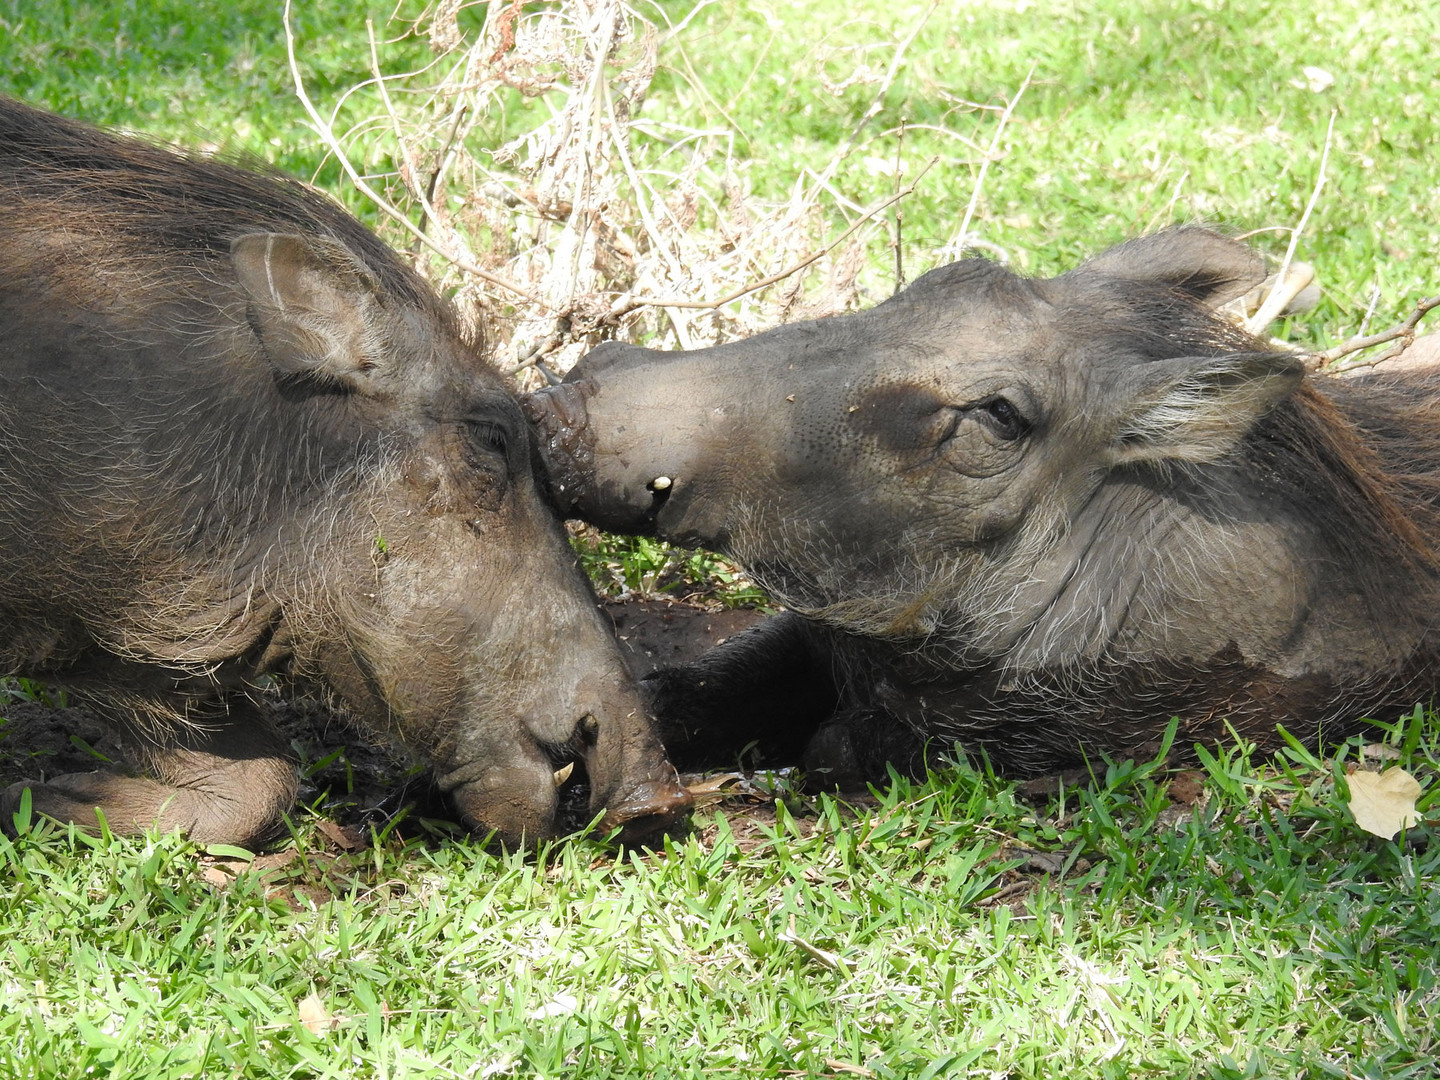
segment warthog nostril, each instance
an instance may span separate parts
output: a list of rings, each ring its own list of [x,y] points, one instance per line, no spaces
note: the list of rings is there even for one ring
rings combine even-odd
[[[600,724],[598,718],[593,713],[586,713],[577,724],[577,738],[586,745],[593,745],[598,739],[600,731]]]

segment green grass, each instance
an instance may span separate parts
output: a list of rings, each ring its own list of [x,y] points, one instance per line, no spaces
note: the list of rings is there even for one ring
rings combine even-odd
[[[1332,112],[1335,120],[1325,187],[1296,254],[1318,266],[1328,302],[1292,334],[1321,336],[1358,324],[1377,284],[1387,316],[1436,291],[1433,253],[1440,248],[1440,172],[1433,150],[1440,136],[1434,56],[1440,47],[1440,9],[1423,0],[1381,5],[1352,0],[1328,4],[1093,1],[1076,3],[851,4],[818,18],[813,5],[712,5],[694,19],[675,50],[691,63],[661,70],[656,116],[700,114],[713,124],[728,116],[737,122],[745,168],[757,185],[777,194],[807,167],[819,169],[858,126],[858,148],[836,173],[836,186],[862,205],[892,191],[896,155],[910,178],[933,156],[941,158],[904,210],[913,276],[958,229],[982,155],[958,136],[987,147],[995,129],[994,113],[977,116],[960,104],[1002,105],[1031,77],[985,182],[974,230],[1030,272],[1055,273],[1111,243],[1174,221],[1205,221],[1241,232],[1295,227],[1314,188]],[[901,40],[923,21],[877,114],[861,126]],[[1260,248],[1282,255],[1289,235],[1277,230],[1254,238]],[[1304,68],[1317,67],[1335,78],[1329,89],[1311,90]],[[677,21],[692,5],[666,2],[662,8]]]
[[[300,827],[296,850],[212,885],[206,867],[240,867],[228,848],[207,857],[176,837],[97,841],[51,827],[0,842],[0,974],[8,1002],[0,1020],[0,1074],[26,1076],[789,1076],[1431,1076],[1440,1065],[1440,978],[1433,946],[1440,915],[1440,850],[1428,825],[1390,843],[1358,832],[1336,794],[1335,764],[1295,752],[1267,771],[1234,748],[1208,761],[1201,799],[1184,807],[1167,796],[1167,773],[1153,765],[1102,768],[1097,782],[1033,806],[987,773],[957,767],[920,786],[898,780],[858,813],[828,797],[806,800],[780,789],[771,821],[701,812],[695,834],[654,855],[617,856],[579,840],[528,858],[491,856],[462,839],[397,828],[356,853],[328,852],[319,833]],[[1440,722],[1419,715],[1392,736],[1404,766],[1432,781],[1440,758]],[[313,994],[324,1010],[307,1028],[299,1009]],[[1432,782],[1420,807],[1435,819],[1438,799]]]
[[[1426,823],[1391,843],[1358,831],[1335,789],[1355,746],[1322,761],[1293,750],[1273,766],[1230,747],[1207,758],[1200,801],[1175,800],[1167,773],[1150,764],[1102,766],[1098,783],[1035,804],[984,771],[957,767],[920,784],[895,782],[864,808],[799,796],[779,781],[771,799],[698,813],[696,833],[657,854],[615,855],[589,840],[558,846],[533,859],[494,856],[438,825],[405,819],[355,852],[339,849],[312,820],[298,815],[293,842],[221,885],[234,852],[202,853],[176,837],[94,840],[49,827],[0,842],[0,1076],[354,1076],[1429,1077],[1440,1071],[1440,910],[1437,784],[1440,720],[1424,713],[1388,736],[1402,764],[1423,780]],[[1431,3],[1267,3],[886,4],[708,5],[660,47],[661,68],[643,112],[658,134],[642,165],[657,167],[663,123],[734,129],[735,172],[757,195],[776,201],[839,155],[830,186],[852,204],[869,204],[940,157],[903,209],[907,275],[928,268],[960,223],[1001,106],[1030,77],[979,197],[973,231],[1027,271],[1053,273],[1121,238],[1171,221],[1203,219],[1240,231],[1294,227],[1313,189],[1333,112],[1328,178],[1296,254],[1318,266],[1328,299],[1283,332],[1319,346],[1355,329],[1379,287],[1375,325],[1393,321],[1436,284],[1440,17]],[[277,5],[267,0],[130,3],[0,0],[0,91],[95,121],[255,156],[318,182],[359,208],[293,99]],[[302,60],[322,108],[368,74],[364,6],[297,5]],[[632,591],[664,587],[689,554],[598,540],[592,562]],[[870,300],[889,294],[894,261],[879,227],[863,281]],[[497,144],[531,107],[514,100],[476,136]],[[409,70],[425,60],[422,42],[386,51],[387,70]],[[898,44],[929,11],[871,117]],[[658,22],[685,20],[691,3],[638,7]],[[305,1027],[299,1007],[314,994],[333,1023]],[[1272,230],[1254,242],[1279,254],[1289,235]],[[1332,74],[1330,89],[1310,89],[1306,65]]]
[[[677,599],[713,599],[728,607],[774,608],[768,596],[733,563],[710,552],[681,548],[652,538],[619,536],[584,527],[571,540],[585,570],[603,596],[635,595],[648,598],[667,596]]]
[[[94,123],[128,129],[191,147],[206,147],[268,163],[344,195],[339,167],[324,160],[321,142],[305,121],[286,61],[281,5],[270,0],[124,0],[114,3],[85,0],[0,0],[0,92]],[[365,22],[368,16],[384,27],[393,3],[296,5],[292,19],[314,94],[330,98],[369,77]],[[420,44],[410,41],[389,51],[389,62],[399,69],[421,60]]]

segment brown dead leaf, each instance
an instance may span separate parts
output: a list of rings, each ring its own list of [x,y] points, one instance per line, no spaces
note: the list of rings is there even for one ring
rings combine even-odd
[[[314,1034],[321,1034],[334,1028],[338,1022],[332,1015],[318,996],[313,992],[298,1003],[298,1015],[303,1025]]]
[[[1067,851],[1053,852],[1036,852],[1029,852],[1027,861],[1019,868],[1023,871],[1045,874],[1058,874],[1063,870],[1068,853]]]
[[[258,855],[249,865],[249,868],[263,876],[268,877],[288,868],[293,864],[302,862],[302,857],[297,849],[293,846],[280,851]]]
[[[339,849],[346,852],[359,851],[366,847],[366,837],[360,830],[352,826],[343,826],[321,818],[316,823],[316,828],[326,840]]]
[[[694,783],[687,783],[686,788],[692,796],[696,808],[701,808],[722,802],[734,796],[747,794],[750,786],[741,773],[729,772],[705,777]]]
[[[227,870],[224,866],[217,864],[203,866],[201,873],[201,877],[203,881],[215,888],[228,888],[233,881],[235,875]]]
[[[692,784],[687,784],[687,790],[694,796],[724,793],[725,789],[743,780],[743,774],[734,772],[716,774],[706,777]]]
[[[1186,770],[1175,775],[1169,782],[1168,791],[1169,797],[1176,803],[1186,806],[1193,806],[1200,801],[1204,793],[1205,774],[1198,770]]]
[[[1417,825],[1420,819],[1414,806],[1422,790],[1415,778],[1401,768],[1392,768],[1381,773],[1355,771],[1346,776],[1350,792],[1349,807],[1358,826],[1369,833],[1391,840],[1403,829]]]
[[[1076,787],[1085,783],[1090,777],[1090,773],[1083,769],[1073,769],[1049,776],[1035,778],[1017,784],[1016,792],[1019,797],[1027,801],[1037,801],[1057,796],[1063,789]]]

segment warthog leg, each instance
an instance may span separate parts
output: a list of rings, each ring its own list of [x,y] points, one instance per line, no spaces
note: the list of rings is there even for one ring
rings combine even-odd
[[[225,714],[188,727],[182,737],[163,746],[134,746],[134,758],[144,762],[142,774],[126,774],[111,770],[58,775],[44,782],[20,781],[0,794],[0,822],[8,831],[24,790],[30,789],[32,812],[93,831],[99,830],[98,810],[113,833],[138,834],[155,827],[164,832],[181,830],[197,843],[251,844],[271,836],[293,804],[299,785],[284,741],[254,704],[239,698]]]

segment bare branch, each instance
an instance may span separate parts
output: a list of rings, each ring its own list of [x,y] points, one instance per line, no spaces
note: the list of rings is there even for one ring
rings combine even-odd
[[[417,169],[402,125],[394,109],[380,65],[373,20],[367,18],[366,25],[372,73],[374,82],[391,125],[402,160],[404,171],[401,180],[420,204],[422,212],[422,225],[419,231],[424,232],[423,222],[429,221],[440,224],[425,190],[421,188]]]
[[[982,158],[980,169],[973,187],[969,202],[958,231],[942,251],[947,258],[959,258],[969,243],[968,236],[970,224],[974,216],[991,162],[997,159],[997,153],[1000,142],[1017,105],[1033,78],[1034,70],[1033,65],[1020,86],[1005,106],[989,146]]]
[[[904,38],[897,44],[880,87],[869,106],[846,140],[831,157],[805,201],[807,209],[818,197],[819,191],[830,182],[840,165],[854,150],[860,134],[873,118],[880,112],[908,49],[939,5],[942,0],[932,0],[931,4],[921,15]]]
[[[1290,279],[1290,271],[1299,239],[1317,202],[1321,191],[1327,179],[1326,168],[1337,113],[1332,110],[1314,186],[1298,223],[1292,231],[1287,250],[1277,274],[1275,286],[1257,311],[1245,321],[1244,326],[1250,334],[1259,334],[1278,318],[1285,308],[1313,279],[1313,269],[1304,281]]]
[[[454,110],[453,119],[444,142],[437,157],[435,168],[426,187],[425,198],[432,206],[443,181],[444,175],[452,158],[452,152],[462,125],[470,109],[469,103],[462,103]],[[420,228],[425,231],[427,218],[422,216]]]
[[[445,251],[403,213],[388,202],[362,177],[344,152],[331,125],[320,114],[306,91],[295,51],[295,40],[290,18],[291,0],[286,0],[283,15],[289,65],[297,96],[321,139],[340,164],[353,185],[375,204],[378,209],[397,223],[421,243],[465,272],[538,305],[542,302],[522,287],[467,260],[456,258],[454,253]]]
[[[906,281],[903,262],[903,209],[897,204],[894,217],[895,293],[899,293],[905,287]],[[896,142],[895,185],[898,190],[903,173],[902,149],[906,123],[902,117]]]
[[[1398,356],[1414,342],[1418,325],[1428,312],[1440,306],[1440,295],[1420,300],[1411,315],[1403,322],[1387,330],[1368,335],[1356,335],[1330,349],[1308,355],[1307,362],[1311,367],[1331,372],[1375,365]],[[1397,343],[1377,356],[1364,360],[1342,365],[1338,362],[1347,356],[1390,342]]]
[[[785,279],[814,263],[841,244],[863,225],[914,191],[922,178],[939,159],[931,159],[911,183],[871,208],[834,239],[796,263],[777,273],[733,291],[717,299],[704,301],[693,301],[680,298],[657,298],[635,297],[610,313],[606,321],[613,322],[642,306],[706,309],[718,308]]]

